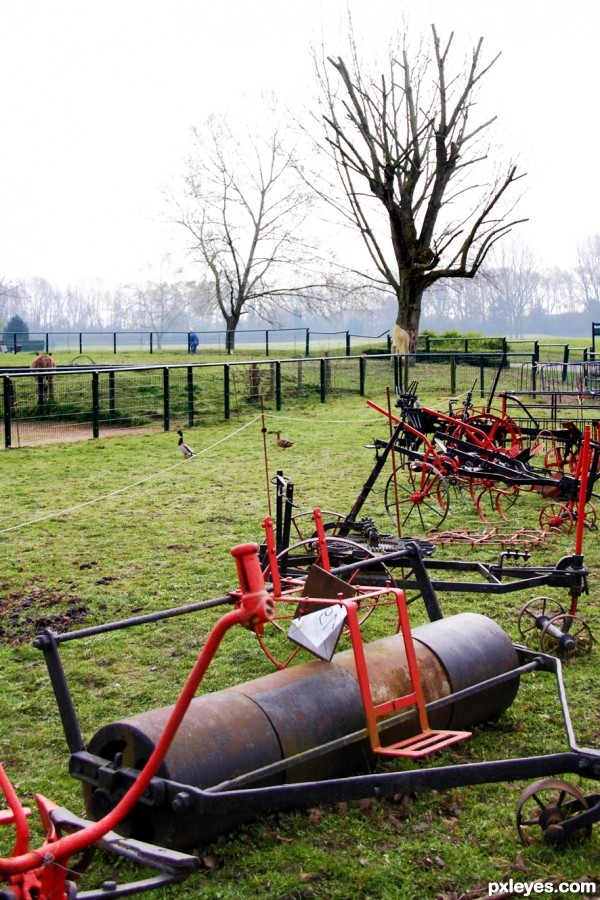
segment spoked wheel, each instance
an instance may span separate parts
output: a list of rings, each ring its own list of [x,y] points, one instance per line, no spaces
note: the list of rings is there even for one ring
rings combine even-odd
[[[498,449],[502,449],[511,455],[515,455],[523,449],[522,434],[517,424],[508,417],[503,417],[483,413],[473,415],[469,417],[467,424],[485,433],[490,442]]]
[[[302,648],[291,643],[287,637],[290,625],[296,614],[298,605],[301,601],[300,596],[296,602],[277,603],[277,614],[273,620],[264,624],[263,634],[256,634],[259,645],[270,661],[279,669],[284,669],[294,660]],[[309,538],[292,545],[277,556],[279,568],[285,573],[282,582],[283,591],[297,583],[299,588],[306,578],[312,565],[320,563],[319,548],[316,538]],[[327,537],[326,542],[332,568],[342,565],[369,559],[374,559],[379,555],[363,545],[349,539],[336,537]],[[360,626],[369,618],[378,601],[366,602],[361,609],[359,593],[356,597],[358,609],[358,618]],[[392,573],[382,562],[377,567],[384,581],[392,586],[396,586]],[[349,576],[342,579],[349,585],[357,586],[360,582],[360,569],[355,569]],[[270,565],[263,572],[265,580],[270,581]]]
[[[523,791],[518,801],[516,813],[516,825],[520,840],[528,846],[540,838],[547,843],[558,845],[566,844],[567,838],[563,826],[565,822],[571,820],[589,807],[586,799],[576,787],[559,779],[550,778],[536,781]],[[580,841],[590,838],[593,827],[589,824],[573,833],[573,838]]]
[[[593,647],[594,639],[590,629],[586,622],[580,617],[563,613],[554,616],[547,622],[542,630],[540,641],[540,649],[544,652],[560,653],[563,657],[570,659],[576,656],[586,655],[590,653]]]
[[[584,523],[585,527],[591,530],[595,530],[597,527],[597,513],[594,504],[590,501],[585,503],[584,512]],[[577,507],[577,516],[580,514]]]
[[[491,480],[482,480],[474,479],[470,485],[470,493],[477,510],[478,515],[483,521],[490,525],[490,517],[499,516],[502,520],[507,521],[507,514],[514,504],[519,493],[519,487],[515,485],[503,485]]]
[[[518,619],[518,626],[521,637],[527,641],[532,631],[541,630],[537,623],[549,620],[556,616],[565,614],[564,608],[559,602],[552,598],[545,596],[540,596],[531,599],[521,608]]]
[[[293,516],[291,520],[292,529],[295,531],[296,535],[299,540],[305,540],[315,535],[314,511],[310,510]],[[321,510],[325,531],[330,535],[336,535],[342,524],[346,522],[347,516],[336,512],[325,510]]]
[[[540,527],[544,530],[559,530],[565,533],[569,533],[573,530],[574,520],[573,512],[568,505],[556,503],[548,503],[540,510],[539,521]]]
[[[385,490],[385,507],[392,524],[397,525],[397,510],[399,515],[401,534],[415,534],[414,527],[423,532],[439,528],[447,516],[450,503],[450,492],[448,482],[439,469],[429,462],[403,457],[397,472],[398,510],[396,506],[396,492],[393,472],[388,479]],[[396,455],[401,456],[402,451],[398,450]]]

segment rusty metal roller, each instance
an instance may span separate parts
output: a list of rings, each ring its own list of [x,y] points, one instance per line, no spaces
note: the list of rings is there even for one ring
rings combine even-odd
[[[195,698],[157,775],[184,785],[206,788],[363,729],[365,724],[363,708],[355,670],[352,650],[337,653],[330,663],[314,660],[227,689]],[[517,668],[518,657],[510,639],[496,623],[480,614],[464,613],[414,628],[413,639],[426,702],[430,702]],[[119,753],[122,766],[140,768],[149,756],[162,731],[172,706],[146,712],[102,727],[91,739],[88,752],[111,762]],[[395,635],[364,645],[373,696],[376,704],[411,692],[411,685],[402,637]],[[372,761],[367,740],[319,755],[304,764],[294,765],[255,785],[319,780],[363,771]],[[429,718],[432,727],[469,727],[495,717],[512,704],[518,689],[518,676],[465,701],[446,705]],[[137,829],[132,819],[127,829],[131,835],[166,846],[190,846],[235,824],[231,821],[190,822],[183,841],[181,834],[182,819],[175,826],[171,809],[145,809],[146,831]],[[119,799],[86,785],[87,813],[97,818]],[[416,716],[410,713],[395,730],[394,740],[416,733]]]

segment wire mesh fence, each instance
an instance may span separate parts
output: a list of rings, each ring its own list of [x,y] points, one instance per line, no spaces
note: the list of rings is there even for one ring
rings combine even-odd
[[[232,362],[110,367],[71,367],[3,373],[0,407],[3,446],[16,447],[58,440],[64,441],[115,433],[136,428],[165,430],[196,427],[256,413],[262,404],[266,410],[280,410],[287,405],[326,401],[343,396],[382,398],[387,389],[404,390],[415,381],[427,399],[440,401],[472,391],[474,399],[482,401],[493,393],[535,389],[536,365],[531,355],[490,353],[462,354],[419,353],[408,357],[371,353],[351,356],[326,354],[318,358],[299,355],[290,358]]]

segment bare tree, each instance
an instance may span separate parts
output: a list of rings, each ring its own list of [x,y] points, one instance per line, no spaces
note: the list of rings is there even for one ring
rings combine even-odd
[[[600,301],[600,234],[596,234],[578,248],[578,264],[575,270],[582,302],[582,308],[587,311]]]
[[[212,303],[224,318],[227,330],[227,350],[233,349],[236,329],[242,315],[252,312],[266,319],[273,318],[278,308],[297,303],[299,294],[307,295],[318,285],[310,271],[313,260],[307,244],[303,239],[302,230],[312,199],[311,194],[299,179],[293,153],[284,146],[281,130],[264,131],[260,137],[233,133],[224,120],[212,116],[203,127],[193,131],[194,148],[187,162],[183,190],[178,198],[170,198],[176,212],[170,218],[185,228],[190,239],[188,249],[201,268],[202,277],[212,283]]]
[[[424,290],[440,279],[473,278],[482,265],[492,245],[522,220],[511,220],[506,196],[519,176],[512,162],[503,171],[492,165],[482,139],[495,118],[475,122],[477,89],[498,57],[487,63],[482,60],[482,38],[478,42],[461,71],[452,73],[450,63],[453,34],[443,46],[433,25],[431,54],[423,45],[412,60],[406,44],[390,51],[386,73],[370,78],[361,62],[352,33],[350,64],[338,56],[319,68],[326,136],[343,188],[343,212],[362,237],[370,257],[372,281],[392,289],[398,301],[397,325],[409,333],[411,352],[416,346]],[[383,229],[376,213],[383,211],[386,223]],[[331,66],[339,78],[330,78]]]
[[[577,282],[574,272],[557,267],[553,267],[542,274],[540,286],[540,292],[544,311],[549,315],[570,314],[578,312],[581,304],[577,295]]]
[[[504,327],[512,337],[522,337],[524,320],[534,311],[538,303],[541,277],[536,268],[531,252],[526,247],[513,245],[508,248],[504,248],[499,255],[499,265],[490,272],[490,286],[496,310],[496,318],[504,321]]]
[[[173,284],[161,281],[159,282],[149,282],[144,285],[135,285],[130,288],[131,294],[131,301],[129,305],[130,319],[133,327],[144,327],[156,334],[158,347],[160,349],[163,335],[170,330],[185,330],[186,318],[192,302],[193,292],[189,285],[181,284]]]

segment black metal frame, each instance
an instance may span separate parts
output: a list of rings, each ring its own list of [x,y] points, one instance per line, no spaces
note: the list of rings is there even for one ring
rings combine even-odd
[[[267,777],[336,749],[364,740],[367,732],[363,729],[321,746],[255,770],[226,782],[203,789],[157,777],[153,779],[142,803],[148,816],[154,808],[166,807],[175,811],[180,804],[195,816],[216,816],[242,812],[248,820],[262,813],[290,808],[439,789],[445,789],[512,780],[555,776],[569,773],[600,781],[600,750],[579,747],[576,742],[563,681],[561,664],[558,658],[515,645],[520,666],[508,672],[427,704],[427,713],[533,671],[550,673],[555,678],[568,748],[562,752],[473,763],[424,767],[398,772],[386,772],[264,787],[254,786]],[[59,644],[97,634],[148,623],[232,602],[232,595],[188,607],[180,607],[135,618],[63,634],[47,629],[36,639],[36,646],[43,651],[70,752],[69,770],[72,775],[86,784],[122,794],[133,784],[138,775],[137,769],[120,768],[119,761],[96,757],[86,750],[59,653]],[[587,799],[589,808],[566,820],[562,825],[565,837],[600,820],[600,794],[592,794]],[[397,723],[398,717],[393,717],[382,726],[389,729]],[[134,849],[128,855],[134,859],[145,856]],[[128,839],[121,839],[122,848],[128,848]],[[100,894],[81,894],[90,900]],[[119,887],[112,896],[121,896]]]

